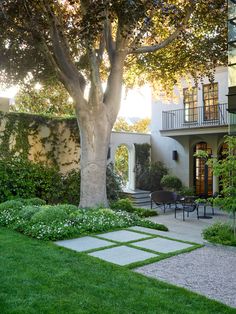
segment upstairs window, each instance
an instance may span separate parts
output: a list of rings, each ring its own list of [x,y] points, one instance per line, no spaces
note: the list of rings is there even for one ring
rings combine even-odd
[[[183,91],[184,110],[184,116],[185,122],[196,122],[198,119],[197,99],[197,87],[194,87],[190,88],[184,88]]]
[[[203,92],[204,112],[204,120],[217,120],[218,118],[218,107],[219,103],[218,98],[218,83],[212,83],[214,84],[209,84],[203,85]]]

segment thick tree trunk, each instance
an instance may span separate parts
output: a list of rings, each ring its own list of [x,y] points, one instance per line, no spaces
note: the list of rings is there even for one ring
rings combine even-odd
[[[108,205],[106,189],[106,177],[107,155],[109,145],[112,126],[111,125],[104,110],[95,110],[91,111],[87,110],[85,114],[79,115],[78,120],[80,130],[81,146],[81,157],[80,161],[81,171],[80,203],[80,208],[88,208],[100,206],[107,206]]]

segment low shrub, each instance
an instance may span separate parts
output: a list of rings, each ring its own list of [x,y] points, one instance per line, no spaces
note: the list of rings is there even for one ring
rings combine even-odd
[[[43,206],[42,206],[40,211],[37,212],[32,216],[31,221],[34,223],[45,223],[45,224],[53,222],[62,221],[63,221],[69,218],[70,212],[71,214],[74,210],[69,207],[70,206],[62,205],[45,205]]]
[[[153,229],[164,231],[168,231],[168,229],[165,225],[156,223],[151,221],[142,219],[143,220],[138,221],[137,224],[139,226],[140,226]]]
[[[114,202],[112,202],[110,203],[110,207],[113,209],[123,210],[129,212],[133,212],[134,208],[134,207],[130,199],[128,198],[123,198],[125,199],[120,199]]]
[[[221,223],[217,222],[219,223],[215,223],[209,227],[204,230],[203,231],[203,237],[210,242],[221,244],[225,245],[236,246],[236,237],[234,237],[233,228],[232,226],[226,223]]]
[[[159,213],[155,210],[143,208],[135,208],[134,210],[134,214],[135,212],[138,216],[142,217],[146,217],[157,216],[158,214]]]
[[[24,207],[23,208],[19,213],[19,218],[23,219],[24,220],[30,220],[32,217],[34,215],[40,211],[42,207],[33,205],[29,205]]]
[[[160,190],[162,189],[161,184],[161,180],[164,175],[167,175],[168,171],[167,169],[162,162],[157,162],[153,163],[144,169],[142,173],[139,174],[139,187],[140,187],[145,190],[154,191]]]
[[[169,174],[165,175],[164,175],[161,180],[161,184],[162,188],[173,191],[180,191],[182,187],[182,183],[181,181],[178,177],[171,175],[167,175]]]
[[[119,210],[114,211],[114,210],[105,208],[84,210],[79,209],[75,206],[66,204],[58,205],[45,205],[41,206],[29,205],[25,206],[19,201],[10,201],[0,204],[0,224],[16,230],[34,238],[46,240],[56,240],[69,238],[86,234],[108,231],[121,228],[125,228],[136,225],[163,230],[168,230],[165,226],[156,224],[145,220],[139,217],[137,214]]]
[[[140,217],[144,217],[155,216],[158,214],[157,211],[151,210],[152,209],[138,208],[134,206],[133,207],[132,201],[128,198],[124,198],[126,199],[119,199],[118,201],[110,203],[110,207],[115,210],[122,210],[128,212],[137,214]]]
[[[20,211],[23,207],[24,206],[22,202],[18,200],[10,200],[0,204],[0,225],[5,226],[12,224],[16,220],[18,216]]]

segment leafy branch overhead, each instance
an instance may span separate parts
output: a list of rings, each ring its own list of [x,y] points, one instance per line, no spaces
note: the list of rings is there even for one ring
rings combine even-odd
[[[182,73],[192,63],[190,71],[208,69],[199,68],[199,63],[215,65],[225,60],[226,36],[225,18],[226,14],[225,1],[199,1],[195,0],[183,1],[141,0],[137,1],[107,0],[87,1],[59,0],[39,1],[17,0],[7,0],[1,2],[0,13],[3,31],[0,35],[0,43],[2,55],[1,62],[1,68],[10,71],[13,79],[25,78],[30,70],[36,78],[44,79],[56,75],[71,89],[71,76],[76,77],[80,83],[80,88],[76,90],[82,96],[86,82],[92,79],[101,93],[101,83],[109,74],[111,66],[117,58],[128,56],[126,61],[128,81],[132,81],[129,68],[139,73],[146,68],[147,77],[153,77],[152,72],[163,75],[165,70],[170,77],[176,77],[176,70]],[[110,84],[112,81],[112,73],[110,73]],[[170,43],[172,48],[165,49]],[[212,14],[206,14],[210,10]],[[208,54],[204,53],[208,49]]]

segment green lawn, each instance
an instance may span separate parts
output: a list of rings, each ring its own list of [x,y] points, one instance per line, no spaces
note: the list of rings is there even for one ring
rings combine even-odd
[[[205,314],[236,313],[235,310],[221,304],[185,290],[150,279],[124,268],[107,263],[88,256],[70,251],[47,242],[38,241],[4,228],[0,228],[0,314],[8,313],[25,314],[35,313],[39,314],[52,313],[91,313],[95,314],[100,313],[104,314],[109,313],[152,313]]]

